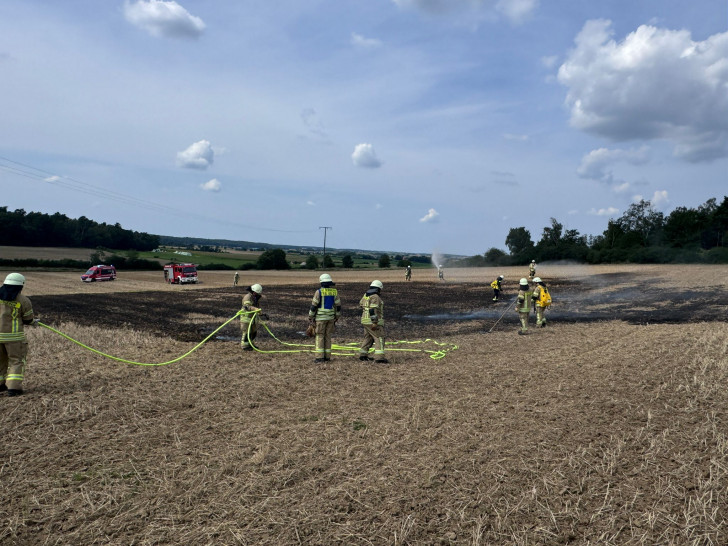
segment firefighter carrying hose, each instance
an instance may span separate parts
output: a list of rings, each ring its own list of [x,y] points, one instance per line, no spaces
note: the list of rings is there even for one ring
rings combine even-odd
[[[263,287],[259,284],[254,284],[245,288],[247,292],[242,299],[242,309],[243,313],[240,316],[240,324],[242,333],[241,346],[244,351],[253,351],[254,349],[250,342],[256,338],[259,318],[268,320],[268,315],[260,313],[259,301],[262,296]]]
[[[332,349],[332,337],[335,323],[341,315],[341,305],[338,292],[329,274],[323,274],[319,277],[320,287],[314,294],[309,311],[309,321],[315,324],[315,363],[330,361]]]
[[[375,279],[359,302],[362,312],[361,322],[365,331],[365,336],[360,348],[360,354],[359,359],[362,361],[370,361],[373,359],[367,356],[371,347],[374,346],[374,359],[376,363],[388,364],[384,352],[385,340],[383,306],[383,301],[380,295],[383,288],[382,282]]]
[[[526,334],[531,305],[531,300],[532,292],[526,278],[521,278],[519,284],[519,289],[516,306],[516,311],[518,312],[521,325],[521,329],[518,331],[519,335],[524,335]]]
[[[28,347],[24,331],[24,325],[37,324],[29,298],[20,294],[25,284],[25,277],[18,273],[11,273],[6,276],[3,284],[0,288],[0,392],[7,391],[8,396],[17,396],[23,394],[23,383]]]
[[[500,275],[493,281],[492,281],[490,285],[493,289],[494,294],[493,301],[498,301],[499,296],[502,288],[501,284],[504,279],[504,275]]]

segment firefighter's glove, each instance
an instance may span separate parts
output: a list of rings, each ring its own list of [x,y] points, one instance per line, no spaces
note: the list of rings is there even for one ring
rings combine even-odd
[[[40,323],[40,319],[38,318],[34,318],[32,322],[33,327],[34,326],[36,326]]]

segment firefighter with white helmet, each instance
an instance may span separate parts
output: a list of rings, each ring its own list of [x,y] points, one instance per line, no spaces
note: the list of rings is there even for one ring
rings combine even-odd
[[[535,277],[536,271],[536,263],[533,259],[529,265],[529,279],[533,279]]]
[[[494,294],[493,301],[498,301],[499,296],[502,288],[501,284],[504,279],[504,275],[500,275],[493,281],[492,281],[490,285],[493,290]]]
[[[536,326],[542,328],[546,326],[545,310],[551,303],[551,297],[547,287],[540,277],[534,277],[533,282],[537,285],[533,292],[532,297],[536,313]]]
[[[374,362],[387,364],[388,360],[386,359],[384,350],[385,342],[383,307],[383,301],[380,295],[383,288],[382,282],[378,280],[373,280],[359,303],[362,310],[361,324],[364,326],[364,339],[360,347],[360,360],[365,361],[373,360],[368,355],[370,349],[374,345]]]
[[[411,281],[412,269],[411,265],[408,264],[406,267],[405,272],[405,280],[407,281]]]
[[[519,314],[520,324],[521,322],[521,328],[518,333],[522,335],[526,334],[528,327],[528,321],[530,312],[532,291],[526,278],[521,278],[519,282],[519,289],[516,306],[516,310]]]
[[[315,362],[325,362],[331,360],[332,337],[335,323],[341,315],[341,305],[338,292],[329,274],[322,274],[319,278],[320,288],[315,291],[309,311],[309,321],[315,324]]]
[[[239,272],[236,271],[234,275],[233,284],[233,286],[237,286],[239,281]]]
[[[262,314],[259,305],[259,301],[262,296],[263,288],[260,284],[254,284],[245,288],[247,293],[242,297],[242,309],[243,313],[240,316],[240,322],[242,334],[241,342],[242,350],[249,351],[255,350],[251,342],[256,338],[259,318],[268,319],[267,314]]]
[[[25,277],[18,273],[9,273],[0,287],[0,392],[7,391],[9,397],[23,394],[23,382],[28,350],[28,346],[23,326],[36,323],[30,299],[20,293],[25,285]]]

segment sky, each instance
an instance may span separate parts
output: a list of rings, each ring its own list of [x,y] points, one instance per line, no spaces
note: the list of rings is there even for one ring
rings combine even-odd
[[[338,247],[411,253],[482,254],[492,247],[503,249],[510,228],[526,227],[536,243],[553,218],[584,235],[599,235],[634,202],[644,199],[666,215],[677,207],[695,207],[728,194],[728,0],[550,0],[179,0],[2,0],[0,10],[0,206],[92,219],[154,234],[318,246]]]

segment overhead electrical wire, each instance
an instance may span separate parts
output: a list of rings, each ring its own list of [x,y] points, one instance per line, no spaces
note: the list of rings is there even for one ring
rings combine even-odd
[[[0,169],[13,174],[59,187],[65,189],[157,212],[172,214],[177,216],[182,215],[188,218],[195,218],[202,221],[213,222],[246,229],[272,232],[293,233],[305,233],[313,230],[287,230],[249,225],[236,222],[185,211],[104,188],[67,176],[60,176],[33,166],[0,156]]]

